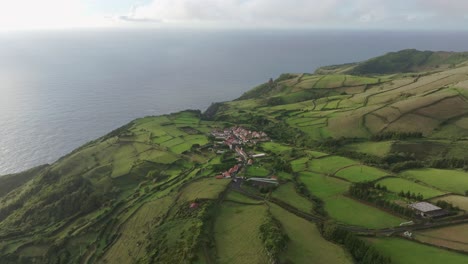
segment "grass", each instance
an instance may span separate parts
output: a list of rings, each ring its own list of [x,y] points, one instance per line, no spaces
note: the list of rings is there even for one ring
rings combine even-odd
[[[455,193],[460,194],[464,194],[468,189],[468,173],[462,171],[454,170],[430,169],[421,169],[417,170],[409,170],[400,174],[404,177],[415,179],[446,191]]]
[[[272,193],[272,197],[283,201],[304,212],[309,213],[312,211],[313,207],[313,203],[306,198],[298,194],[293,183],[287,183],[282,185],[281,185]]]
[[[300,181],[304,183],[309,191],[314,195],[320,198],[326,198],[344,193],[348,190],[350,184],[344,181],[331,177],[309,172],[302,172],[299,177]]]
[[[467,263],[467,256],[465,255],[430,246],[425,245],[398,238],[371,238],[367,240],[373,244],[381,252],[385,255],[391,257],[392,263],[397,264],[417,263],[434,264],[438,264],[442,263],[447,264],[462,264]]]
[[[282,263],[310,263],[312,259],[314,263],[329,263],[338,264],[353,263],[351,258],[343,248],[324,239],[314,224],[286,211],[278,206],[271,204],[270,210],[274,217],[280,221],[285,232],[288,235],[289,239],[287,248],[280,258]]]
[[[255,200],[248,197],[238,192],[233,191],[229,191],[225,198],[225,200],[226,200],[243,203],[253,203],[258,204],[263,202],[261,201]]]
[[[424,199],[427,199],[445,194],[446,193],[441,191],[419,184],[409,180],[398,178],[387,178],[377,182],[379,184],[382,186],[386,186],[388,190],[389,190],[395,193],[399,193],[400,191],[414,193],[423,195]]]
[[[266,142],[261,144],[262,148],[266,151],[270,151],[274,153],[282,153],[288,151],[289,151],[293,148],[279,143],[273,142]]]
[[[435,245],[459,250],[468,251],[468,224],[464,224],[460,225],[452,226],[447,227],[418,232],[414,236],[417,240]]]
[[[142,240],[139,234],[144,233],[149,233],[155,222],[166,213],[173,201],[173,197],[167,196],[166,197],[146,203],[134,214],[131,217],[118,231],[120,235],[118,238],[106,252],[103,258],[103,262],[114,263],[131,263],[136,261],[137,259],[146,255],[146,251],[144,249],[148,244],[148,240]]]
[[[220,193],[225,190],[227,186],[231,181],[227,179],[217,179],[210,177],[211,178],[206,178],[199,180],[193,182],[183,189],[182,192],[181,199],[187,201],[191,201],[197,199],[217,199]]]
[[[229,264],[260,263],[267,263],[268,259],[264,249],[263,244],[259,236],[259,227],[262,223],[266,213],[266,207],[261,205],[241,205],[229,202],[224,202],[221,206],[214,225],[214,234],[218,258],[216,263]]]
[[[391,150],[391,149],[393,142],[391,141],[383,141],[379,142],[369,142],[355,143],[347,145],[345,148],[352,151],[374,155],[379,157],[383,157],[387,155]]]
[[[262,166],[260,166],[253,164],[255,165],[248,166],[246,171],[246,175],[252,177],[264,177],[269,175],[270,173],[271,172]]]
[[[380,178],[384,176],[388,175],[388,173],[379,169],[363,165],[356,165],[358,166],[354,166],[343,169],[336,173],[336,176],[346,179],[352,182],[357,182],[372,181]]]
[[[309,158],[307,157],[304,157],[291,161],[291,167],[294,172],[298,172],[303,171],[307,169],[308,165]]]
[[[335,219],[340,222],[350,225],[359,226],[370,228],[381,228],[398,226],[401,223],[407,221],[407,220],[394,216],[371,206],[366,205],[347,197],[341,196],[331,197],[325,200],[325,209],[333,219]]]
[[[436,202],[440,200],[448,202],[453,204],[453,205],[458,207],[466,212],[468,212],[468,197],[464,196],[456,195],[450,195],[448,196],[441,197],[439,198],[433,199],[434,201],[432,202]]]
[[[320,172],[332,174],[336,172],[338,170],[347,166],[358,164],[358,162],[352,160],[347,158],[336,156],[331,156],[329,157],[322,158],[318,159],[315,159],[310,162],[309,168],[310,170]]]

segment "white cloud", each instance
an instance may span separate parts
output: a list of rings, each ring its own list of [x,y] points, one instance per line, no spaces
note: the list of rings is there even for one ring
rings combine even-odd
[[[32,29],[51,28],[88,27],[98,25],[103,25],[106,23],[104,19],[96,16],[90,15],[84,3],[79,0],[0,0],[0,30]]]
[[[266,26],[277,27],[332,27],[343,28],[352,27],[357,28],[363,26],[367,27],[398,28],[425,27],[432,28],[440,20],[445,20],[443,24],[447,25],[452,21],[463,18],[468,11],[468,1],[461,0],[356,0],[212,0],[154,0],[149,4],[138,6],[129,14],[124,17],[130,20],[151,21],[162,22],[166,24],[181,24],[191,26],[211,25],[220,26],[234,25],[244,27]]]

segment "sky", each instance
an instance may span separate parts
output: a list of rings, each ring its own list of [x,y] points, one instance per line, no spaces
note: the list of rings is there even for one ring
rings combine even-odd
[[[0,30],[62,29],[85,28],[145,28],[149,27],[164,28],[178,27],[183,28],[244,28],[249,29],[268,28],[353,29],[424,30],[468,30],[468,0],[462,0],[0,0]]]

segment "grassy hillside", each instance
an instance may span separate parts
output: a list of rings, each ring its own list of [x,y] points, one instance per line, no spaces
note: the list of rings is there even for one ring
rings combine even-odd
[[[316,74],[285,74],[253,89],[234,101],[215,104],[204,113],[187,111],[161,116],[140,118],[79,148],[52,164],[39,167],[17,174],[0,177],[0,263],[307,263],[313,258],[318,263],[407,263],[406,259],[419,263],[427,253],[434,262],[447,259],[454,263],[466,262],[466,248],[458,236],[445,235],[440,230],[458,230],[468,218],[467,180],[468,160],[468,68],[465,54],[406,50],[359,63],[321,68]],[[241,125],[247,131],[265,132],[268,136],[265,142],[248,141],[240,144],[246,155],[265,153],[262,157],[246,158],[226,145],[223,138],[211,131],[224,131]],[[420,218],[407,205],[420,201],[428,201],[443,207],[450,215],[444,218],[432,220]],[[252,177],[278,179],[278,184],[252,184]],[[399,238],[405,231],[413,231],[421,244]],[[221,178],[220,174],[239,164],[240,170],[231,174],[232,178]],[[399,254],[403,249],[411,249],[411,254]]]

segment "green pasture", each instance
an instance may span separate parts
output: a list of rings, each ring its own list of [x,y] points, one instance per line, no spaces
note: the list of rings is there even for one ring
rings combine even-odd
[[[310,193],[322,199],[338,195],[345,193],[348,189],[350,184],[349,183],[339,179],[310,172],[303,172],[299,174],[299,180],[305,184]]]
[[[270,211],[275,218],[280,221],[285,232],[289,238],[288,245],[285,252],[280,257],[283,263],[311,263],[311,259],[315,263],[329,263],[338,264],[353,263],[352,259],[344,249],[337,245],[324,239],[318,230],[315,224],[305,220],[293,214],[288,212],[274,204],[270,204]]]
[[[398,226],[400,223],[408,221],[404,219],[390,214],[368,205],[359,202],[350,198],[342,196],[337,196],[335,197],[330,197],[324,200],[325,204],[325,209],[331,218],[335,219],[340,222],[350,225],[366,227],[367,228],[382,228]]]
[[[350,159],[338,156],[329,156],[331,157],[326,157],[318,159],[314,159],[309,162],[309,168],[311,171],[315,171],[325,173],[332,174],[336,172],[338,170],[347,166],[358,164],[359,163],[355,161]]]
[[[352,182],[356,182],[373,181],[382,177],[388,175],[388,173],[379,169],[372,167],[371,167],[364,165],[356,165],[354,166],[348,167],[337,172],[336,176],[343,178]]]
[[[387,178],[376,182],[382,186],[386,186],[388,190],[393,192],[398,193],[402,191],[405,193],[409,192],[412,193],[419,194],[423,195],[424,199],[427,199],[445,194],[446,193],[441,191],[419,184],[412,181],[400,178]]]
[[[300,210],[304,212],[309,213],[311,212],[313,208],[313,204],[311,201],[297,193],[294,184],[291,182],[281,185],[272,193],[272,197],[283,201]]]
[[[214,233],[217,255],[217,263],[226,264],[261,263],[267,263],[268,259],[262,241],[260,240],[259,227],[263,222],[266,214],[266,207],[262,205],[244,205],[228,202],[224,202],[219,209],[214,226]]]
[[[438,264],[442,263],[447,264],[463,264],[467,263],[467,256],[459,253],[453,252],[439,248],[422,244],[399,238],[395,238],[368,238],[367,240],[371,243],[384,255],[391,257],[392,263],[397,264],[422,263],[427,264]]]
[[[349,150],[367,154],[374,155],[379,157],[383,157],[390,153],[393,142],[391,141],[382,141],[380,142],[369,142],[353,143],[346,146],[345,148]]]
[[[401,176],[417,180],[446,191],[465,195],[464,194],[468,189],[468,173],[463,171],[455,170],[433,169],[420,169],[416,170],[411,170],[405,171],[400,174]]]

